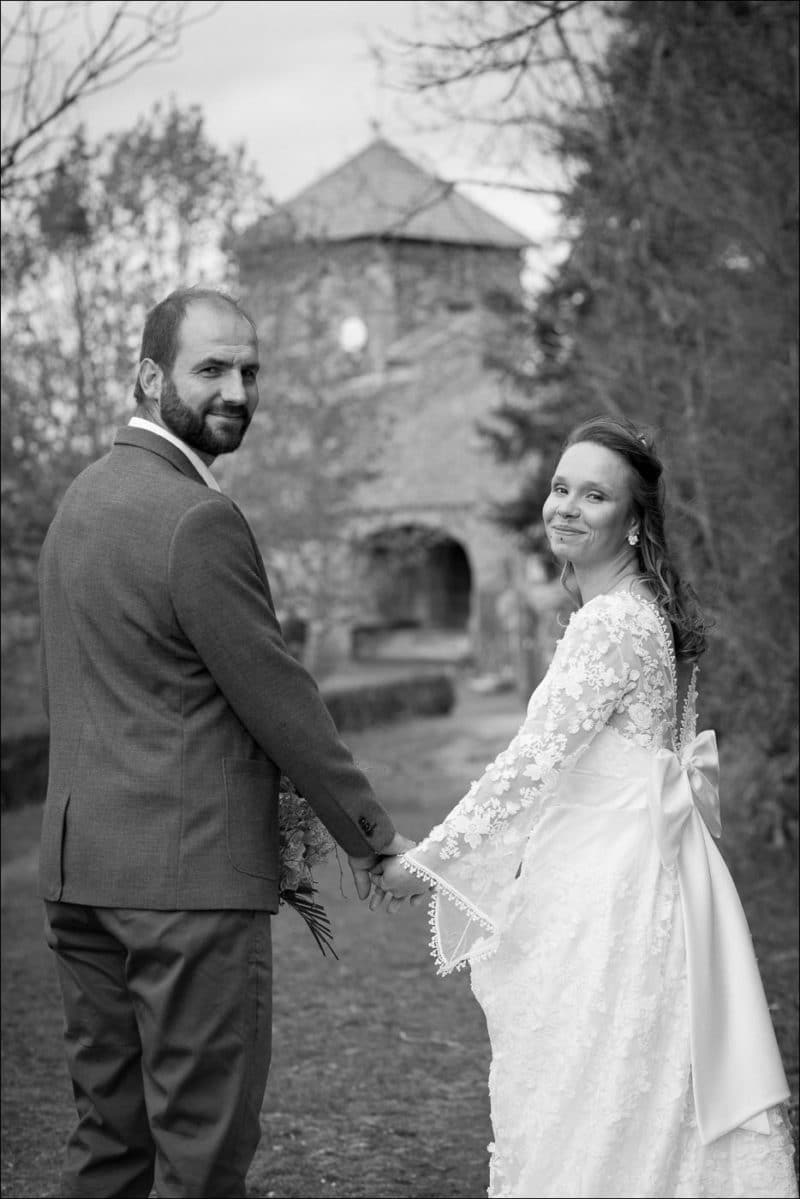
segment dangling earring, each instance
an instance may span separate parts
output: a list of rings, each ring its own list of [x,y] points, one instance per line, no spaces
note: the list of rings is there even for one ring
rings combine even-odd
[[[627,536],[628,543],[633,547],[639,544],[640,539],[638,530],[634,529],[629,532]]]

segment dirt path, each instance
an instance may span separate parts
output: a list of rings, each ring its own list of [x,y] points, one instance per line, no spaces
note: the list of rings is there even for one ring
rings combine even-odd
[[[487,1090],[488,1048],[484,1023],[464,975],[438,980],[428,954],[426,913],[420,908],[392,918],[374,915],[353,900],[348,871],[341,892],[338,865],[332,863],[321,875],[323,898],[334,924],[339,961],[321,957],[296,914],[283,910],[274,923],[276,969],[273,1060],[263,1115],[264,1136],[248,1180],[250,1196],[412,1199],[481,1199],[488,1184],[486,1146],[491,1137]],[[39,812],[29,808],[3,814],[3,1099],[2,1196],[21,1198],[57,1195],[59,1150],[72,1120],[72,1100],[61,1051],[61,1016],[52,964],[42,938],[41,907],[34,894]],[[522,713],[513,696],[482,698],[464,694],[454,714],[351,735],[347,738],[403,832],[419,837],[439,819],[515,731]],[[736,816],[728,820],[727,851],[750,920],[769,998],[797,1108],[797,906],[796,857],[752,844]]]

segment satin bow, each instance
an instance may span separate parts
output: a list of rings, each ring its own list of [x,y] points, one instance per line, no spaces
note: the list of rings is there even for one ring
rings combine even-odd
[[[694,810],[698,811],[710,833],[717,838],[721,835],[719,788],[719,762],[715,732],[708,730],[699,734],[679,756],[671,750],[663,749],[657,752],[653,761],[650,795],[653,830],[663,864],[670,868],[677,859],[686,823]]]
[[[680,754],[662,749],[654,755],[650,773],[649,804],[652,827],[661,860],[666,867],[677,865],[686,950],[690,1041],[695,1110],[701,1139],[705,1145],[737,1127],[768,1134],[767,1108],[783,1101],[789,1094],[745,915],[734,884],[710,834],[720,836],[719,767],[715,733],[705,730]]]

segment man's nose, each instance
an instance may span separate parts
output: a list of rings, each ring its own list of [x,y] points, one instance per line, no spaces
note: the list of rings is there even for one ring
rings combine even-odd
[[[241,405],[246,403],[247,397],[243,379],[241,373],[237,370],[231,370],[225,374],[222,390],[222,399],[227,403]]]

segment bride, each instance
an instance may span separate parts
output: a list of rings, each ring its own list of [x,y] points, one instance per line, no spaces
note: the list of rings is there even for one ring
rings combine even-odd
[[[432,886],[432,945],[442,974],[469,964],[473,991],[486,1016],[492,1053],[489,1083],[493,1131],[489,1197],[797,1196],[791,1139],[780,1107],[789,1094],[743,910],[713,838],[720,835],[717,750],[713,732],[696,733],[696,661],[705,648],[704,623],[692,591],[681,582],[668,554],[664,532],[662,468],[650,442],[627,423],[599,417],[576,428],[565,445],[543,513],[549,541],[578,604],[544,679],[533,695],[520,731],[449,815],[416,848],[377,867],[373,907],[397,903]]]

